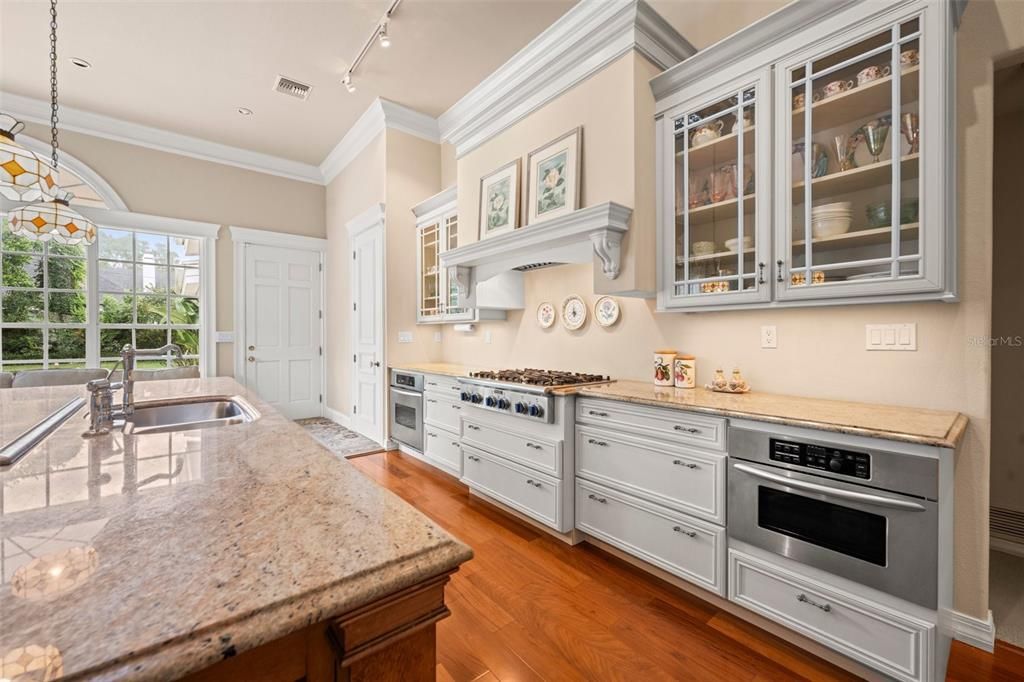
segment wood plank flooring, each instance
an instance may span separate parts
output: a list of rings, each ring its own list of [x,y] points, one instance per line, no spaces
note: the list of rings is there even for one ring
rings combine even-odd
[[[409,502],[473,548],[476,556],[454,575],[446,593],[452,616],[438,624],[438,680],[455,682],[514,680],[721,680],[759,682],[771,680],[851,680],[857,677],[585,543],[572,548],[470,496],[464,484],[414,459],[393,451],[349,459],[362,472]],[[963,682],[1024,680],[1024,650],[1000,643],[993,655],[954,641],[948,680]]]

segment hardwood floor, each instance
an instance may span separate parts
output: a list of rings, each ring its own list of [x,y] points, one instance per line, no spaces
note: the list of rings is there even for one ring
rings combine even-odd
[[[771,680],[849,680],[858,678],[742,620],[586,544],[568,546],[470,496],[463,484],[414,459],[396,452],[385,452],[348,460],[368,476],[398,494],[473,548],[476,556],[454,575],[446,593],[452,616],[438,624],[438,681],[548,680],[722,680],[760,682]],[[954,642],[948,679],[960,682],[1024,680],[1024,650],[1000,643],[994,655]]]

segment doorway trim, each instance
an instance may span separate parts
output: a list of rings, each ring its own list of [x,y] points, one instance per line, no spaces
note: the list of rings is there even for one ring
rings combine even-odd
[[[319,322],[320,347],[325,349],[320,369],[321,393],[325,399],[320,401],[320,416],[324,415],[326,404],[326,357],[327,349],[325,336],[326,324],[326,252],[328,243],[326,239],[229,225],[228,229],[233,243],[233,355],[234,361],[233,365],[235,381],[246,387],[245,351],[244,336],[246,327],[245,304],[245,245],[256,245],[276,247],[314,252],[318,254],[320,277],[321,314]]]
[[[348,244],[351,249],[355,237],[369,231],[379,230],[381,239],[381,259],[383,266],[377,274],[381,295],[381,305],[380,326],[377,331],[381,340],[381,365],[380,369],[381,393],[379,413],[382,417],[381,433],[369,437],[383,444],[387,443],[389,426],[388,392],[389,388],[388,375],[386,323],[387,317],[387,232],[385,228],[385,203],[374,203],[366,210],[346,223]],[[350,400],[354,402],[356,389],[357,376],[353,367],[349,377]],[[350,349],[356,348],[356,329],[354,324],[349,324]],[[356,269],[352,267],[349,274],[350,291],[356,291]],[[351,321],[351,311],[346,311],[349,316]]]

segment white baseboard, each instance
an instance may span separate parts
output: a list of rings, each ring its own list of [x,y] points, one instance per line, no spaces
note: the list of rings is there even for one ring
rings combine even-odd
[[[1024,557],[1024,544],[992,536],[990,539],[990,549],[1020,557]]]
[[[351,421],[350,420],[350,416],[337,410],[324,406],[323,411],[326,418],[346,428],[350,428]]]
[[[995,627],[992,612],[988,611],[986,619],[980,619],[955,611],[950,611],[949,616],[953,637],[957,640],[988,652],[993,652],[996,638]]]

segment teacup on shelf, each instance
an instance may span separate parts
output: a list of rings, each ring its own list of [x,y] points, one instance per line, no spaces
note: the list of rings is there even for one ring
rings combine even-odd
[[[829,98],[856,87],[854,81],[850,80],[835,80],[825,85],[821,92],[823,98]]]
[[[892,72],[889,66],[881,67],[874,65],[862,69],[857,75],[857,81],[858,85],[863,85],[887,76]]]
[[[916,49],[908,49],[901,52],[900,57],[900,61],[901,67],[906,68],[917,65],[919,62],[919,51]]]
[[[720,137],[725,123],[720,119],[698,127],[691,137],[691,144],[694,146],[700,146]]]

